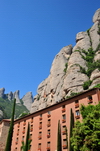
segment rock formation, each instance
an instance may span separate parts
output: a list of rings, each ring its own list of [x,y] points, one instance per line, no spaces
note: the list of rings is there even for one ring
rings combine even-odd
[[[28,92],[27,94],[26,92],[26,96],[25,94],[22,99],[24,106],[26,106],[26,108],[30,111],[33,100],[32,92]]]
[[[84,85],[86,81],[90,81],[90,85],[88,85],[88,88],[91,88],[98,84],[100,84],[100,38],[100,9],[98,9],[95,13],[93,17],[93,25],[91,28],[84,32],[79,32],[76,36],[76,44],[73,48],[72,45],[70,45],[63,47],[60,51],[55,57],[52,64],[50,72],[50,75],[39,85],[37,90],[37,94],[34,98],[34,102],[32,103],[31,112],[30,110],[31,113],[51,105],[62,100],[69,96],[73,93],[77,93],[85,91],[85,88],[82,86]],[[90,68],[94,67],[93,68],[93,69]]]
[[[4,96],[5,88],[0,88],[0,97],[3,98]]]

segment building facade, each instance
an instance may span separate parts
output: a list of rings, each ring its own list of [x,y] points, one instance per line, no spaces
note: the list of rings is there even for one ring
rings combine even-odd
[[[6,119],[3,119],[0,123],[0,151],[4,151],[6,144],[6,142],[7,138],[10,125],[10,120]]]
[[[25,138],[26,136],[28,123],[30,123],[30,139],[32,140],[30,146],[31,147],[30,151],[57,151],[57,138],[58,122],[60,119],[62,138],[62,151],[67,151],[66,137],[65,130],[66,125],[69,133],[70,123],[70,111],[71,107],[74,114],[74,119],[77,120],[82,120],[82,118],[80,114],[80,108],[81,104],[87,105],[90,104],[97,105],[100,100],[100,90],[96,88],[87,91],[83,93],[60,102],[31,114],[19,119],[15,120],[14,125],[14,130],[13,134],[12,147],[11,151],[21,151],[22,142],[24,141],[25,143]]]

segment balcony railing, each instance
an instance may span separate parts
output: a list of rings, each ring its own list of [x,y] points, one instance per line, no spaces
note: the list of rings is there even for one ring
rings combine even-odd
[[[76,103],[75,106],[75,108],[78,108],[79,107],[79,103]]]
[[[75,118],[78,119],[80,118],[80,115],[76,115]]]
[[[42,120],[42,117],[38,118],[41,120]]]
[[[50,147],[47,147],[47,151],[50,151]]]
[[[67,121],[64,119],[62,119],[62,123],[65,123]]]
[[[42,140],[42,136],[38,136],[39,141],[41,138]]]
[[[90,99],[88,100],[88,104],[91,103],[93,103],[93,101],[94,100]]]
[[[23,125],[24,127],[26,124],[26,122],[24,122]]]
[[[50,138],[50,134],[49,135],[48,133],[47,138]]]
[[[52,116],[50,115],[49,113],[47,116],[48,118]]]
[[[30,130],[32,133],[33,129],[33,128],[31,128]]]
[[[16,144],[18,144],[17,140],[15,143]]]
[[[65,112],[67,110],[64,108],[63,107],[62,112]]]
[[[41,148],[38,148],[38,151],[41,151]]]
[[[22,131],[23,134],[25,134],[25,131]]]
[[[42,129],[42,125],[41,126],[40,124],[39,129]]]
[[[19,135],[19,132],[17,132],[17,135]]]
[[[52,125],[49,123],[48,122],[47,127],[50,127]]]
[[[62,131],[62,134],[65,135],[66,133],[66,131]]]
[[[17,127],[19,128],[20,126],[18,123]]]
[[[67,149],[67,145],[63,145],[63,149]]]

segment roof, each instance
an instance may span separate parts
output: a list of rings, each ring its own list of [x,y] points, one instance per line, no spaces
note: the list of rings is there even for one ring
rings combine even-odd
[[[18,119],[15,119],[15,123],[17,121],[25,118],[35,114],[45,110],[46,109],[48,109],[52,107],[58,105],[56,104],[61,104],[61,103],[69,100],[73,98],[75,98],[84,94],[92,91],[96,91],[97,90],[98,92],[99,88],[91,88],[93,89],[85,90],[85,91],[78,94],[69,98],[62,100],[54,104],[40,110],[37,110],[37,111],[27,115]]]

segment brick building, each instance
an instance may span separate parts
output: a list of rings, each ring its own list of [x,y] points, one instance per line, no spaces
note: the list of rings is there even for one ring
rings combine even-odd
[[[44,109],[38,111],[34,113],[28,115],[22,118],[15,120],[14,127],[13,139],[12,143],[12,147],[11,151],[20,151],[21,145],[22,145],[22,141],[26,141],[25,140],[27,129],[28,122],[29,122],[31,127],[30,130],[30,136],[32,141],[31,143],[31,147],[30,151],[56,151],[57,149],[57,133],[58,121],[59,119],[61,124],[62,140],[62,151],[67,151],[66,138],[66,136],[64,132],[65,130],[65,126],[67,126],[69,133],[70,121],[70,110],[72,107],[72,112],[73,110],[75,120],[82,120],[82,118],[80,114],[80,108],[81,104],[87,105],[90,104],[97,105],[100,100],[100,90],[96,88],[89,90],[78,95],[70,98],[55,104]]]
[[[10,125],[10,120],[6,119],[3,119],[0,123],[0,151],[4,151],[6,143],[7,138]]]

